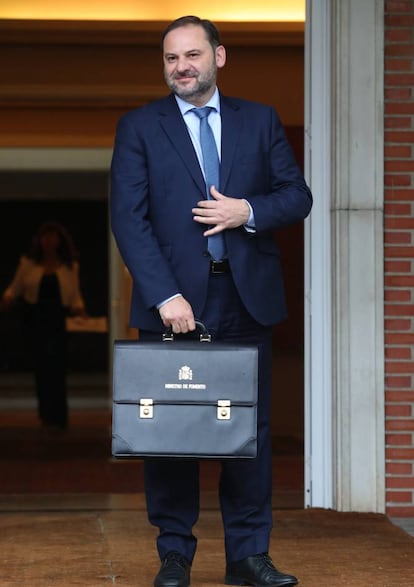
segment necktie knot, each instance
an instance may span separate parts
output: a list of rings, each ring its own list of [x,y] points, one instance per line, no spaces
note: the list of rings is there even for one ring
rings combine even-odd
[[[208,118],[209,114],[216,109],[210,106],[206,106],[204,107],[198,108],[194,108],[193,111],[200,119],[203,119]]]

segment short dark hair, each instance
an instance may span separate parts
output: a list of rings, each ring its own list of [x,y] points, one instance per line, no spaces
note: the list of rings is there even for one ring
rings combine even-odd
[[[216,26],[209,20],[200,18],[196,16],[189,15],[181,17],[171,22],[166,28],[162,34],[161,41],[161,47],[163,48],[165,38],[168,33],[178,28],[188,25],[194,25],[202,27],[206,34],[208,40],[214,51],[221,43],[220,34]]]

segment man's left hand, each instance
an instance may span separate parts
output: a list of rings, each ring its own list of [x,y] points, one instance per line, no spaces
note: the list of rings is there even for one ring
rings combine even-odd
[[[232,229],[244,225],[249,220],[250,210],[248,204],[243,200],[226,196],[218,192],[216,188],[212,185],[211,190],[212,199],[199,201],[196,208],[192,208],[193,220],[199,223],[213,226],[204,232],[204,236],[210,236],[221,232],[226,229]]]

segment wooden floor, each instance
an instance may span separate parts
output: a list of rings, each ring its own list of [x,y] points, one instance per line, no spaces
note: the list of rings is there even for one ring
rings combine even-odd
[[[105,499],[37,496],[35,500],[11,499],[7,511],[0,512],[0,586],[5,587],[67,587],[71,586],[96,587],[111,585],[134,587],[151,587],[159,565],[155,550],[155,532],[148,524],[141,497],[106,496]],[[302,587],[337,587],[341,586],[370,587],[412,587],[414,583],[414,539],[392,524],[383,516],[371,514],[342,514],[321,510],[274,510],[275,527],[271,543],[271,554],[279,567],[298,576]],[[223,585],[224,568],[223,541],[219,510],[203,507],[196,531],[199,542],[192,572],[192,587],[215,587]]]
[[[151,587],[159,565],[155,547],[155,530],[147,523],[142,480],[142,462],[118,462],[110,458],[110,414],[106,408],[71,410],[71,428],[66,433],[49,435],[40,430],[33,410],[29,410],[24,408],[0,410],[0,587],[102,587],[109,585],[132,587]],[[303,508],[303,455],[297,446],[282,439],[277,442],[273,461],[274,479],[274,531],[271,542],[271,554],[277,566],[298,576],[302,587],[377,587],[414,587],[414,539],[382,515],[366,514],[349,514]],[[201,515],[195,531],[199,541],[192,572],[192,587],[214,587],[223,585],[224,569],[223,536],[216,489],[218,469],[215,463],[205,463],[202,468]]]

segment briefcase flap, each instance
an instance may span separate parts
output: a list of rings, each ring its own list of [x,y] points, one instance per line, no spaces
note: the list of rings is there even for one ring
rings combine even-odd
[[[188,341],[178,342],[156,342],[124,341],[117,340],[114,345],[113,385],[113,402],[139,404],[143,398],[151,400],[153,404],[199,403],[204,404],[217,404],[218,399],[228,401],[233,405],[255,405],[257,401],[258,374],[257,370],[258,354],[258,347],[223,343],[204,343]]]

